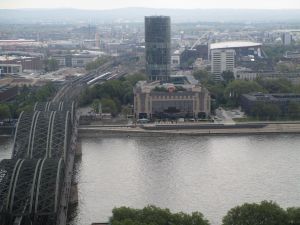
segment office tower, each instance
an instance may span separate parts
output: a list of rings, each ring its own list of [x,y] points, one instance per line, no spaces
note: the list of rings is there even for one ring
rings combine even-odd
[[[292,43],[292,35],[289,33],[285,33],[282,35],[282,39],[283,45],[291,45]]]
[[[222,72],[227,71],[233,71],[233,70],[235,66],[235,50],[231,49],[212,49],[211,52],[211,70],[213,77],[214,75],[214,80],[218,81],[222,79],[221,78]]]
[[[165,82],[169,81],[171,62],[171,34],[170,21],[170,17],[166,16],[150,16],[145,18],[145,35],[146,57],[146,72],[150,80],[154,81],[155,80],[159,80]]]

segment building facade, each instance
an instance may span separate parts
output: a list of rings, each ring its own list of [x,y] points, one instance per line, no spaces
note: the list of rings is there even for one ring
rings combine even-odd
[[[144,82],[146,81],[140,81],[134,89],[134,114],[137,119],[145,118],[149,119],[160,118],[173,118],[171,119],[180,118],[204,118],[210,115],[210,97],[209,93],[206,89],[199,85],[193,85],[189,84],[187,85],[183,85],[165,84],[161,85],[157,82],[149,83]]]
[[[235,66],[235,50],[231,49],[214,49],[212,50],[211,51],[211,72],[214,77],[214,80],[218,81],[221,80],[221,74],[225,71],[232,71],[232,73]]]
[[[245,113],[250,114],[255,106],[259,103],[266,104],[273,104],[278,106],[282,112],[287,112],[289,103],[293,102],[300,103],[300,94],[289,93],[285,93],[281,94],[282,93],[275,94],[255,93],[252,93],[248,94],[243,94],[241,97],[241,105],[242,109]]]
[[[166,16],[150,16],[145,18],[145,43],[146,65],[146,72],[149,77],[149,80],[155,81],[156,80],[164,81],[168,81],[171,69],[171,34],[170,17]]]

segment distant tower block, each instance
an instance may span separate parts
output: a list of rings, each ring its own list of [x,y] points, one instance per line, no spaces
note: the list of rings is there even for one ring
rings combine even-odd
[[[152,16],[148,17],[145,17],[145,35],[146,57],[146,72],[150,80],[154,81],[155,80],[159,80],[165,82],[167,82],[169,79],[171,67],[171,36],[170,17],[166,16]]]
[[[98,49],[100,49],[100,36],[98,32],[96,32],[95,37],[95,47]]]

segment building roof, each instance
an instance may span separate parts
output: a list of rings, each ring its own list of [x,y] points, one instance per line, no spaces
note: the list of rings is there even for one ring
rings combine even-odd
[[[229,42],[225,42],[213,43],[210,45],[210,49],[229,49],[238,48],[255,47],[259,47],[263,45],[261,43],[257,43],[248,41],[231,41]]]

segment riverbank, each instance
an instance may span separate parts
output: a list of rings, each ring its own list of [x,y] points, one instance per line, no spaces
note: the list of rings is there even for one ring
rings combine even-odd
[[[238,126],[226,125],[218,127],[213,126],[210,128],[206,126],[206,127],[199,129],[143,129],[142,127],[118,126],[111,127],[103,126],[79,126],[79,137],[98,137],[103,136],[107,137],[112,136],[126,136],[124,137],[132,136],[134,137],[145,136],[180,135],[193,136],[216,135],[230,135],[269,134],[282,134],[286,133],[291,134],[300,134],[300,123],[268,123],[263,126],[259,127],[242,127]]]

